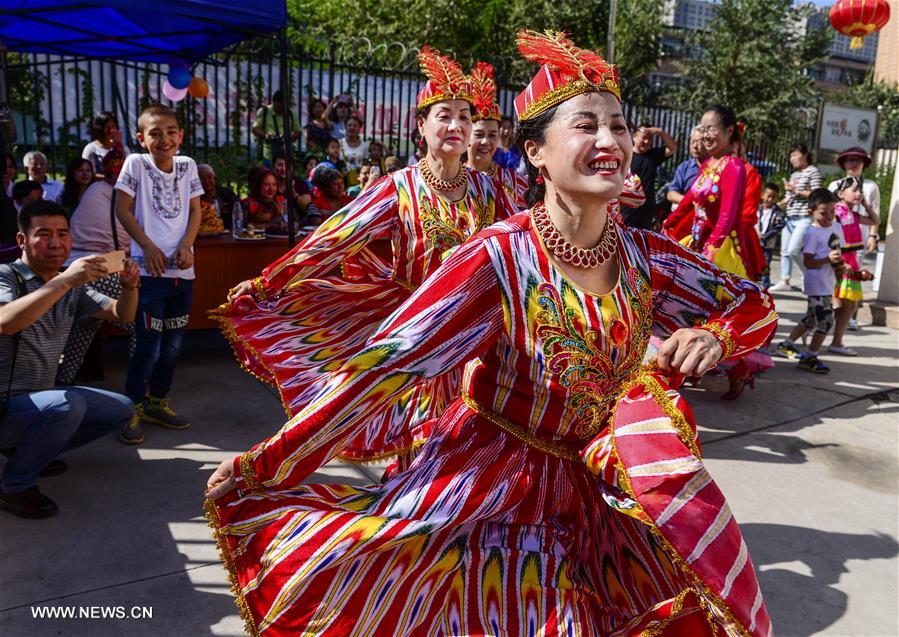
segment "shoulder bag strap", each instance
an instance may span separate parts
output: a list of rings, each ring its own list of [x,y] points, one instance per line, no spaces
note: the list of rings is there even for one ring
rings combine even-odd
[[[12,358],[4,403],[8,403],[11,395],[11,386],[15,371],[15,366],[19,344],[21,336],[21,330],[12,335]],[[15,266],[11,265],[11,267],[18,283],[18,294],[17,298],[21,298],[27,294],[27,290],[25,280],[23,276]]]
[[[114,249],[119,251],[120,245],[117,229],[116,208],[116,191],[114,187],[111,196],[110,213],[110,217]]]

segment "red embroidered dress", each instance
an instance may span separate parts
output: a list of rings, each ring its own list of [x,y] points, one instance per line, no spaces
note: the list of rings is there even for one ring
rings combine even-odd
[[[753,283],[719,272],[685,248],[657,235],[619,228],[620,282],[609,294],[597,297],[579,289],[551,264],[526,212],[497,225],[462,246],[378,331],[279,432],[234,462],[238,489],[207,509],[239,594],[238,601],[252,635],[456,635],[705,635],[716,634],[768,636],[772,630],[746,549],[729,508],[701,463],[690,410],[659,374],[640,371],[650,334],[667,335],[681,327],[703,325],[720,339],[726,355],[744,356],[766,340],[777,322],[770,297]],[[379,486],[299,485],[409,388],[478,357],[466,370],[462,393],[440,417],[411,467]]]
[[[257,282],[258,302],[247,295],[220,307],[215,315],[231,341],[241,363],[253,374],[277,386],[286,411],[291,415],[310,400],[335,369],[357,352],[383,321],[438,268],[444,257],[476,232],[518,211],[503,192],[495,192],[495,181],[476,172],[469,172],[467,195],[459,202],[450,202],[429,190],[416,166],[386,176],[344,208],[330,216],[313,234],[264,270]],[[362,461],[387,456],[412,445],[411,426],[434,417],[458,394],[459,372],[438,377],[399,396],[394,408],[383,412],[369,430],[348,443],[343,458]],[[390,241],[393,257],[385,257],[370,249],[377,240]]]
[[[497,172],[497,180],[506,192],[516,207],[523,210],[527,208],[524,197],[528,187],[527,177],[519,174],[514,168],[508,168],[498,167]]]

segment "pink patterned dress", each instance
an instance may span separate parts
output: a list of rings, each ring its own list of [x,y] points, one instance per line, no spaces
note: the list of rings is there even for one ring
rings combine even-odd
[[[750,270],[749,257],[744,247],[745,239],[741,216],[746,180],[745,163],[737,156],[724,156],[718,159],[709,158],[702,165],[698,176],[677,207],[664,222],[666,234],[702,254],[710,248],[717,249],[723,258],[722,248],[726,241],[732,244],[738,256],[737,262],[720,264],[729,271],[745,277]]]
[[[840,279],[837,283],[834,293],[834,297],[853,301],[863,300],[864,296],[861,283],[862,279],[861,268],[858,259],[858,253],[864,246],[863,235],[858,213],[843,203],[839,201],[835,206],[835,219],[840,223],[845,241],[841,254],[846,266]]]
[[[771,636],[771,626],[747,551],[729,507],[703,466],[692,415],[669,379],[642,364],[651,334],[665,336],[682,327],[699,326],[718,337],[727,356],[743,356],[764,342],[777,324],[771,298],[753,283],[721,273],[690,251],[659,235],[619,228],[619,284],[607,294],[598,297],[574,285],[551,262],[526,212],[494,226],[466,243],[403,304],[278,433],[234,461],[238,489],[206,508],[238,593],[238,603],[252,635],[395,636],[522,635],[585,636],[690,635]],[[478,358],[467,366],[460,396],[437,419],[413,464],[383,484],[362,488],[345,485],[299,485],[410,388]]]

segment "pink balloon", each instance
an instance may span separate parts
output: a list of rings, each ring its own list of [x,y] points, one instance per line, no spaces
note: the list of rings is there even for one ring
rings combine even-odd
[[[188,92],[188,88],[179,89],[172,86],[167,79],[162,84],[162,92],[164,96],[173,102],[177,102],[185,98]]]

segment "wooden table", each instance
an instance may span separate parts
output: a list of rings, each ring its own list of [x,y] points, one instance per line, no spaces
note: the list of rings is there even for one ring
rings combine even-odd
[[[205,329],[219,327],[207,317],[207,312],[225,302],[229,289],[241,281],[258,276],[264,267],[288,251],[287,238],[267,238],[263,240],[245,241],[235,239],[229,234],[211,237],[198,237],[194,245],[196,276],[193,289],[193,297],[189,325],[189,329]]]

